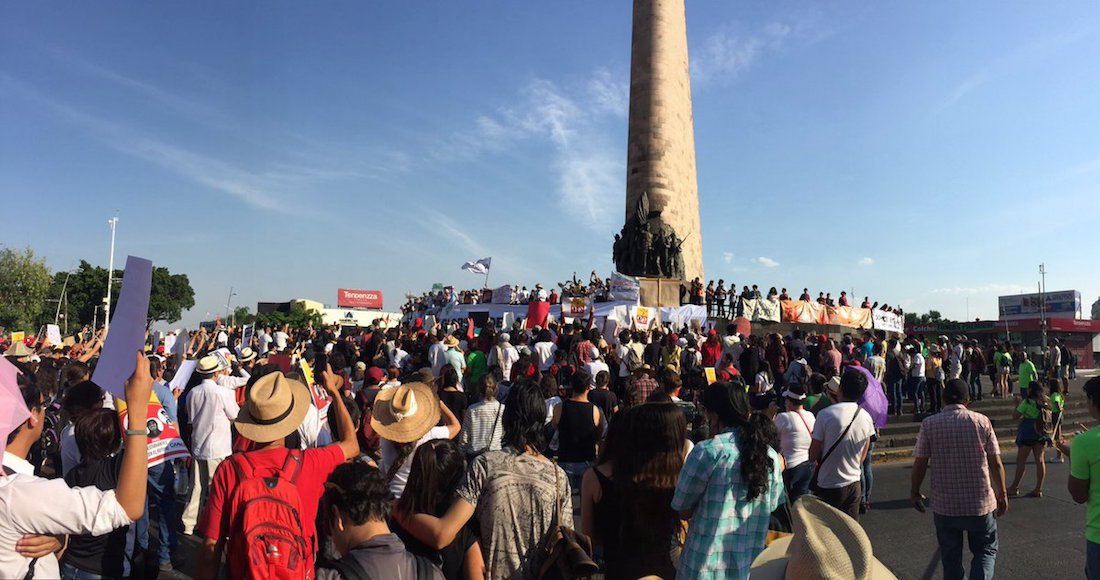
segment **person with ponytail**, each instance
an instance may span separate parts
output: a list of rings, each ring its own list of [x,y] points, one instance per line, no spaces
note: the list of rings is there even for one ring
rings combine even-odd
[[[774,424],[766,415],[752,412],[743,382],[738,379],[731,382],[717,382],[705,388],[702,401],[713,437],[697,444],[687,457],[679,476],[671,507],[690,523],[677,574],[681,578],[721,577],[726,578],[748,578],[751,563],[764,548],[770,515],[783,501],[782,461],[775,449],[779,439]]]

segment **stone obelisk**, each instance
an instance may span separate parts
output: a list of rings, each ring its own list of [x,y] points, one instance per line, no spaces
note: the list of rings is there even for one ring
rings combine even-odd
[[[685,10],[685,0],[634,0],[629,105],[627,160],[626,215],[630,220],[643,193],[648,192],[651,210],[661,210],[661,218],[684,240],[681,247],[685,279],[703,278],[702,249]]]

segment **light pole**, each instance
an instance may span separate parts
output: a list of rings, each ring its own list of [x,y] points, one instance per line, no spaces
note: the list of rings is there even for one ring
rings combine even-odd
[[[228,323],[230,319],[229,320],[230,314],[230,304],[232,297],[237,294],[233,291],[233,287],[231,287],[229,293],[227,300],[226,307],[226,312],[224,320]]]
[[[1048,345],[1047,324],[1046,316],[1045,293],[1045,276],[1046,272],[1044,263],[1039,264],[1039,271],[1041,275],[1040,292],[1041,326],[1041,344],[1045,352]]]
[[[113,275],[113,268],[115,245],[115,237],[116,227],[118,220],[117,216],[107,220],[111,230],[111,238],[109,264],[108,271],[107,290],[105,302],[105,333],[109,332],[109,328],[111,305],[110,305],[112,289]]]

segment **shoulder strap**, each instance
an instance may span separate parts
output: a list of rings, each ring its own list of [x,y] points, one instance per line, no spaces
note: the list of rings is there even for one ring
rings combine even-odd
[[[791,412],[795,414],[801,419],[808,432],[812,437],[812,430],[809,428],[808,423],[799,411],[795,410]]]
[[[823,465],[828,458],[834,451],[849,431],[852,425],[862,410],[858,405],[857,409],[852,419],[837,439],[822,458],[818,461],[819,465]]]
[[[301,471],[302,463],[302,454],[301,450],[295,449],[289,451],[283,465],[281,473],[286,474],[288,470],[293,469],[292,475],[286,480],[295,486]]]
[[[345,580],[371,580],[369,573],[365,570],[352,553],[350,553],[338,560],[329,562],[324,566],[337,571],[340,577]]]

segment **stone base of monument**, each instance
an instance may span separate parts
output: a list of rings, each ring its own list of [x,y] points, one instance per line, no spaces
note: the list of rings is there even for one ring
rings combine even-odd
[[[680,307],[680,288],[682,281],[678,279],[647,277],[638,277],[640,285],[639,297],[641,305],[659,307]]]

